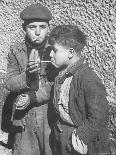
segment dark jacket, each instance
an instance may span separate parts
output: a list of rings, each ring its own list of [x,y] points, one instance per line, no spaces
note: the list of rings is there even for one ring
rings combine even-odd
[[[73,75],[73,78],[71,82],[69,96],[69,113],[71,118],[73,122],[76,127],[77,133],[79,137],[88,147],[88,155],[93,155],[97,153],[108,153],[109,149],[108,130],[109,110],[109,107],[108,102],[106,98],[107,94],[106,93],[105,88],[101,81],[95,73],[89,66],[87,63],[83,63],[83,60],[80,59],[74,66],[70,67],[66,73],[61,77],[57,77],[55,81],[54,91],[55,95],[54,102],[57,113],[59,113],[58,110],[58,105],[57,105],[59,98],[60,86],[64,80],[68,77]]]

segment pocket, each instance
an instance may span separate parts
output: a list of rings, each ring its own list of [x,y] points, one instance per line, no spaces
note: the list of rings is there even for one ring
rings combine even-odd
[[[100,136],[98,135],[93,143],[94,143],[94,148],[96,153],[97,151],[100,155],[100,152],[102,154],[106,154],[110,155],[110,151],[111,153],[110,148],[110,143],[109,138],[106,138],[106,139],[102,136]]]

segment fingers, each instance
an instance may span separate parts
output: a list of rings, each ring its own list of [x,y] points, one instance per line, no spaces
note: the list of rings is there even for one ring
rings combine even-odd
[[[40,67],[40,63],[33,61],[29,61],[28,66],[31,68],[36,67]]]
[[[40,59],[38,52],[38,50],[36,49],[32,49],[29,56],[29,61],[39,61]]]
[[[30,99],[28,95],[29,94],[22,94],[20,95],[19,95],[15,103],[16,107],[16,109],[17,109],[21,110],[26,108],[29,104],[30,103]]]
[[[40,63],[32,61],[29,61],[27,68],[28,72],[31,73],[35,73],[40,71]]]
[[[31,70],[29,70],[29,73],[39,73],[40,69],[41,68],[35,68],[34,70],[34,68]]]

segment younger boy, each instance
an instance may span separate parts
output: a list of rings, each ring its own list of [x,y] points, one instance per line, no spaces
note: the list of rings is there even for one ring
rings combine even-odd
[[[82,31],[79,30],[77,26],[66,25],[62,25],[57,27],[52,31],[49,39],[49,43],[52,47],[52,50],[50,54],[51,60],[54,65],[59,68],[63,68],[55,80],[54,89],[54,106],[57,117],[56,116],[57,120],[55,121],[52,133],[52,137],[54,137],[54,155],[78,155],[83,154],[92,155],[109,154],[108,131],[107,125],[108,123],[109,111],[109,107],[106,98],[106,93],[105,88],[98,77],[95,73],[89,66],[81,57],[81,52],[86,44],[86,38]]]

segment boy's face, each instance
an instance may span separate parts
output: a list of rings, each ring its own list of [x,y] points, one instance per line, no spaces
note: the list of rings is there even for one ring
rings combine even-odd
[[[35,44],[41,44],[45,39],[47,35],[48,31],[48,23],[46,22],[41,22],[35,21],[37,22],[33,22],[29,23],[26,27],[26,31],[25,29],[26,33],[26,35],[30,40],[32,42]]]
[[[53,64],[54,65],[58,68],[65,65],[68,65],[69,57],[69,49],[68,49],[64,46],[61,45],[57,43],[56,42],[53,46],[53,49],[50,53],[51,60]]]

